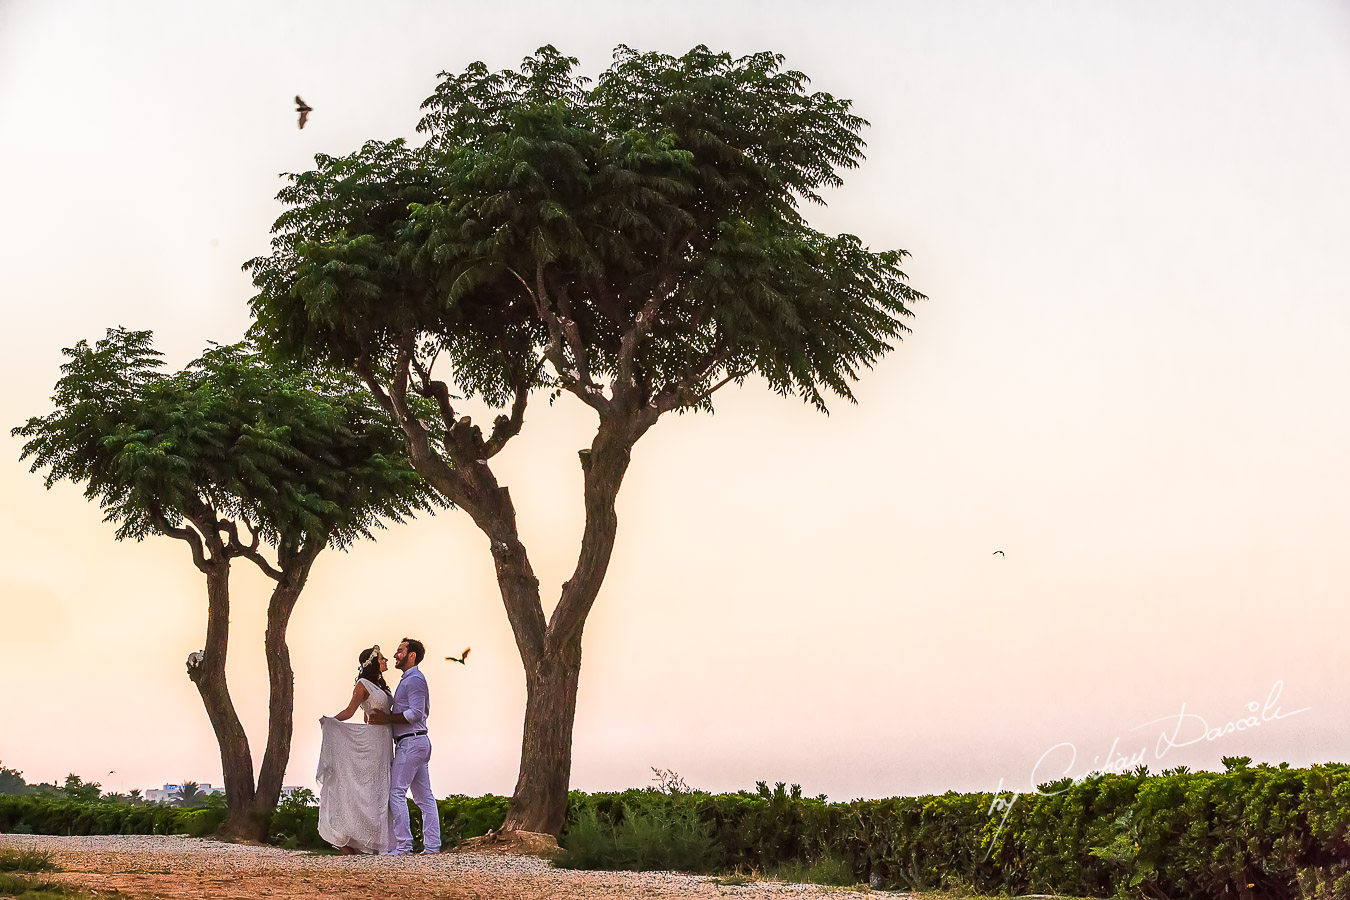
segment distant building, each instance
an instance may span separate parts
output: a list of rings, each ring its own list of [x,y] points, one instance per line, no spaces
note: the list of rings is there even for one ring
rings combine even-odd
[[[160,789],[148,789],[143,792],[143,797],[146,802],[154,802],[173,803],[177,798],[177,794],[182,789],[182,784],[166,784]],[[198,783],[198,792],[203,795],[224,793],[224,788],[214,787],[208,783]]]
[[[147,802],[154,802],[171,803],[175,801],[182,786],[181,784],[165,784],[162,788],[144,790],[142,797]],[[198,790],[201,795],[225,793],[223,787],[214,787],[208,783],[198,783]],[[296,791],[301,790],[302,786],[283,786],[281,790],[281,799],[290,798]]]

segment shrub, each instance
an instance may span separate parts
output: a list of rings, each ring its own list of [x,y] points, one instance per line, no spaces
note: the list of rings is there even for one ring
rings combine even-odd
[[[268,841],[288,849],[320,849],[328,846],[318,834],[318,811],[317,800],[312,790],[302,788],[281,799],[270,821]]]
[[[449,846],[466,839],[483,835],[489,831],[500,829],[504,823],[510,798],[496,795],[486,795],[482,797],[470,797],[462,795],[454,795],[438,801],[442,825],[442,836],[443,846]]]
[[[715,871],[720,865],[722,854],[716,844],[712,825],[701,820],[693,803],[672,803],[625,804],[617,821],[603,820],[595,807],[583,808],[566,834],[562,852],[555,862],[561,867],[580,869],[664,870],[700,873]]]

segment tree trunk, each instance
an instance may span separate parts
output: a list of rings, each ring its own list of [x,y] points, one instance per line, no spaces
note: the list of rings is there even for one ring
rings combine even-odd
[[[206,566],[208,605],[206,644],[202,661],[188,672],[199,690],[220,749],[228,814],[223,830],[228,836],[260,841],[266,834],[259,834],[251,814],[254,797],[254,771],[248,739],[232,703],[225,675],[229,622],[229,559],[211,559]]]
[[[289,620],[306,582],[311,566],[324,545],[321,541],[316,547],[306,547],[292,554],[283,551],[279,554],[282,576],[277,582],[269,602],[265,643],[265,652],[269,674],[269,720],[266,745],[252,806],[251,817],[254,827],[265,837],[280,796],[293,738],[294,676],[286,636]]]
[[[503,828],[558,835],[564,823],[569,789],[573,733],[581,660],[581,640],[585,621],[603,583],[617,533],[616,497],[629,464],[631,448],[646,426],[633,420],[612,422],[603,420],[590,450],[582,452],[586,521],[577,565],[572,577],[563,585],[560,601],[550,620],[541,652],[532,657],[521,648],[526,671],[527,697],[519,775]],[[499,557],[498,581],[510,609],[510,586]]]
[[[572,740],[581,662],[581,641],[579,636],[564,647],[546,654],[537,667],[526,671],[527,699],[519,776],[504,825],[504,830],[519,830],[557,835],[562,829],[567,807],[572,751]]]

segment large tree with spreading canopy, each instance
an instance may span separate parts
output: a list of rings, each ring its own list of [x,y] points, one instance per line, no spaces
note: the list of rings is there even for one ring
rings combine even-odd
[[[481,62],[443,78],[423,106],[425,146],[371,142],[346,157],[318,156],[314,170],[293,175],[278,197],[287,207],[274,228],[273,253],[246,263],[259,290],[252,302],[255,338],[283,356],[355,372],[404,434],[413,466],[488,536],[500,590],[525,671],[527,696],[520,767],[506,828],[558,833],[568,790],[583,628],[606,573],[617,531],[616,498],[637,442],[666,412],[711,409],[714,392],[755,375],[781,395],[796,395],[823,411],[826,393],[852,400],[850,383],[901,338],[917,294],[901,272],[904,250],[872,252],[854,235],[826,235],[808,225],[799,205],[816,202],[862,159],[861,120],[847,101],[807,89],[807,78],[770,52],[735,58],[699,46],[680,58],[619,47],[613,65],[593,83],[573,74],[578,61],[544,46],[514,71],[490,72]],[[534,392],[569,393],[594,410],[599,422],[590,448],[580,450],[585,522],[577,563],[549,617],[518,530],[512,497],[493,472],[492,459],[522,428],[527,402]],[[487,433],[455,407],[460,398],[478,398],[502,410]],[[438,417],[418,413],[417,400],[434,402]]]
[[[85,340],[62,352],[68,357],[56,386],[54,411],[12,431],[28,439],[22,451],[35,471],[45,467],[47,488],[62,479],[85,484],[85,496],[100,503],[119,540],[160,534],[185,541],[206,582],[207,615],[205,647],[188,658],[188,674],[197,687],[220,748],[228,812],[225,833],[253,840],[263,839],[280,794],[293,736],[294,677],[286,637],[288,623],[318,554],[327,546],[345,547],[384,524],[443,503],[409,465],[402,440],[353,377],[276,365],[246,345],[215,346],[179,373],[165,373],[149,332],[118,328],[91,347]],[[269,722],[264,754],[256,782],[249,740],[238,717],[226,679],[230,608],[229,576],[233,559],[250,560],[275,583],[269,600],[264,645],[269,674]],[[136,710],[135,714],[155,718],[154,710]]]

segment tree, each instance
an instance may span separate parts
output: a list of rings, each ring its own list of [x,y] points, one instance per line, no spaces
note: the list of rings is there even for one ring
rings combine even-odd
[[[176,791],[172,792],[171,796],[175,804],[180,807],[189,808],[201,805],[204,795],[198,783],[184,780]]]
[[[97,782],[84,782],[80,776],[71,773],[66,776],[65,781],[61,789],[62,794],[72,799],[87,802],[99,799],[101,792],[101,784]]]
[[[207,584],[206,647],[188,657],[188,674],[197,687],[220,747],[228,813],[226,833],[261,840],[279,796],[291,745],[294,679],[286,638],[288,623],[317,555],[328,545],[344,548],[388,519],[395,521],[440,502],[408,464],[399,438],[369,406],[364,390],[352,379],[274,366],[247,345],[215,346],[181,372],[166,374],[149,332],[112,329],[93,348],[83,341],[68,350],[54,397],[56,410],[13,431],[29,439],[22,450],[34,470],[47,467],[46,487],[61,479],[85,484],[85,497],[98,500],[120,539],[162,535],[185,541]],[[229,578],[233,560],[250,560],[275,583],[268,604],[265,650],[269,673],[269,721],[265,750],[256,783],[250,746],[233,704],[225,674],[230,609]]]
[[[10,768],[0,765],[0,795],[21,795],[27,792],[28,786],[20,770]]]
[[[827,392],[851,400],[850,383],[908,331],[902,320],[922,296],[909,287],[900,268],[904,251],[871,252],[852,235],[829,236],[811,228],[799,211],[862,159],[861,127],[848,101],[806,91],[807,78],[768,52],[734,59],[701,46],[678,58],[621,47],[595,85],[572,74],[577,61],[544,46],[514,71],[491,73],[479,62],[457,75],[444,73],[417,129],[429,135],[425,146],[372,142],[345,157],[318,156],[312,171],[293,175],[278,197],[288,207],[275,225],[272,254],[247,262],[257,288],[252,336],[283,357],[356,372],[405,436],[413,466],[488,536],[503,600],[525,671],[527,694],[519,775],[505,827],[557,834],[565,813],[583,627],[604,578],[617,531],[616,498],[637,441],[667,412],[713,409],[712,394],[755,373],[780,395],[796,395],[824,412]],[[582,451],[585,525],[576,567],[547,619],[508,491],[495,477],[490,461],[522,428],[528,397],[536,390],[575,395],[599,416],[591,447]],[[501,410],[488,435],[454,407],[459,398],[478,398]],[[432,400],[439,415],[424,417],[412,403]]]
[[[143,801],[142,792],[140,789],[132,789],[128,795],[128,802],[132,805],[141,805]]]

